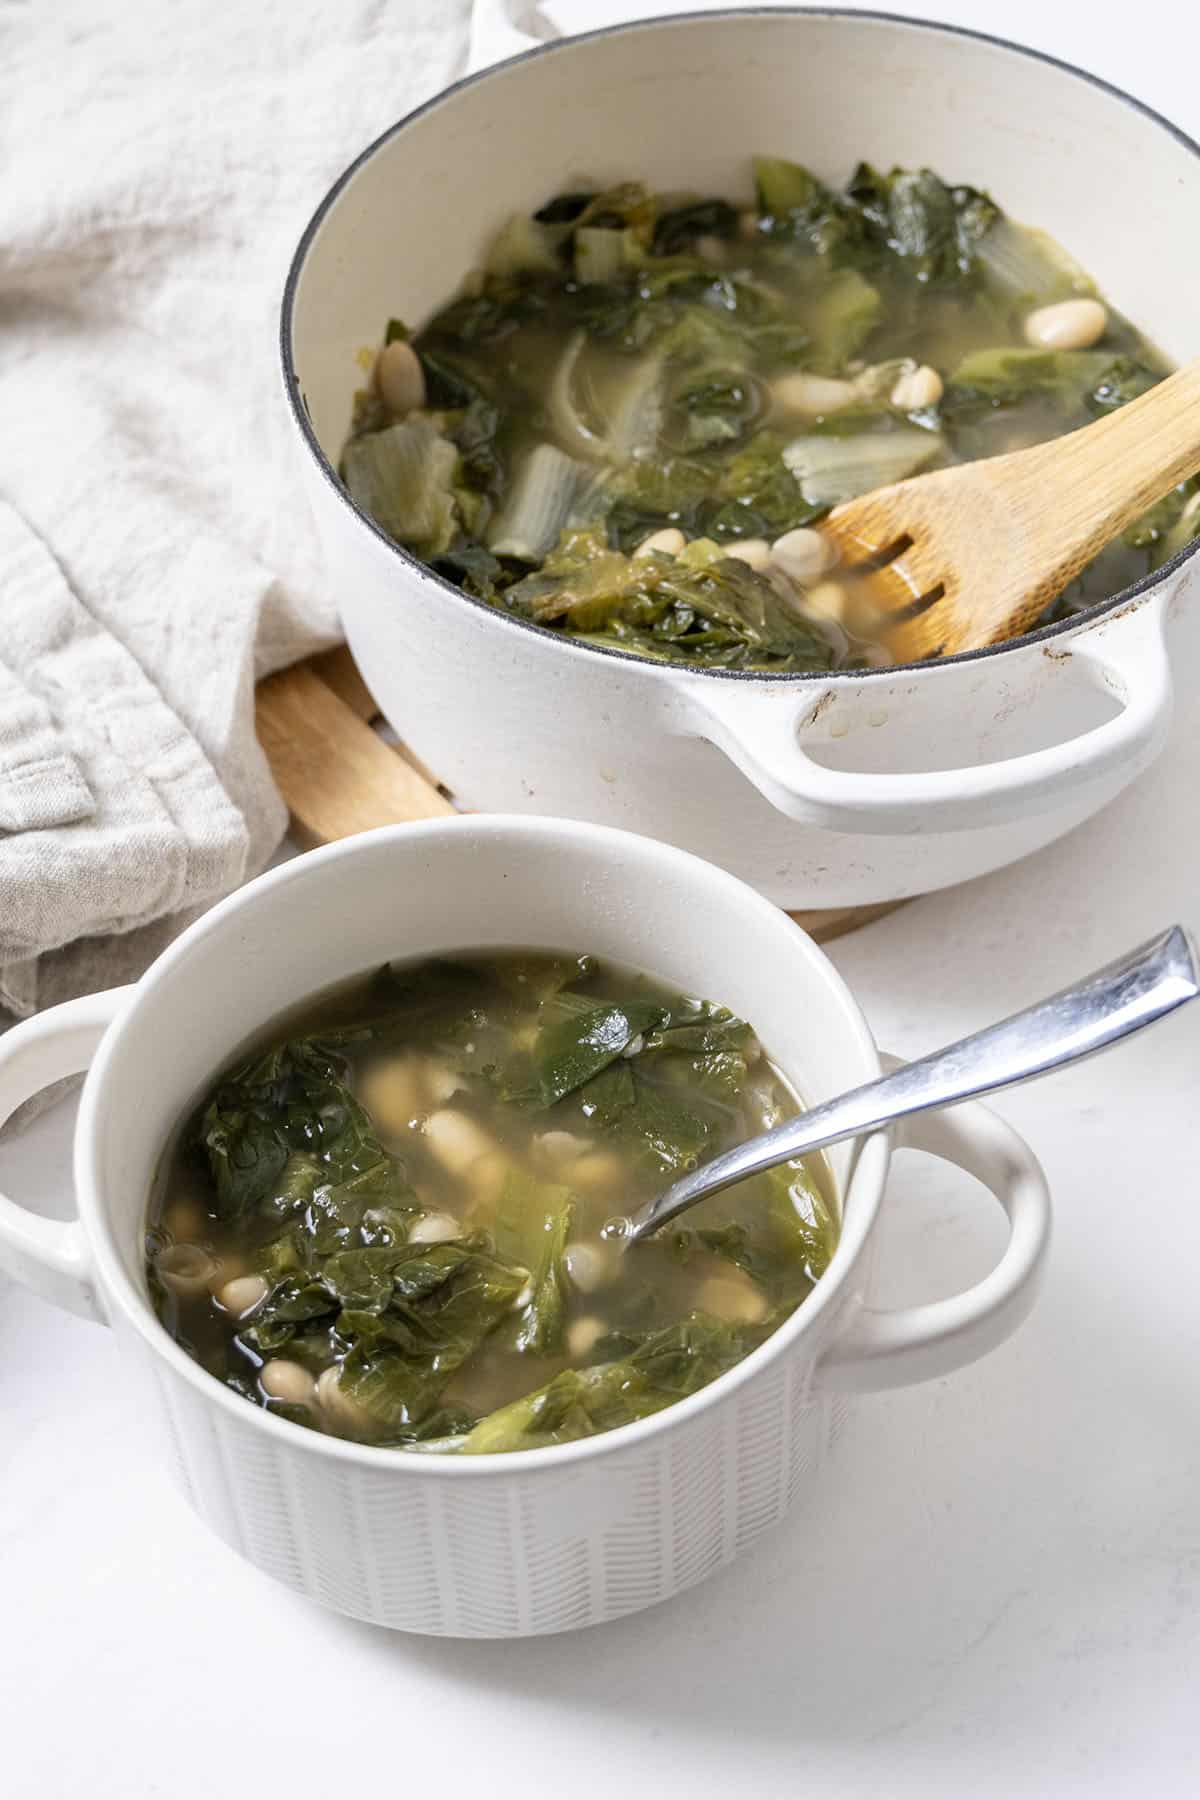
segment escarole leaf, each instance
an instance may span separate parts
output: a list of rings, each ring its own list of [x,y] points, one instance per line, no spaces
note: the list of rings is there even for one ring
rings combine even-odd
[[[768,1214],[773,1250],[801,1263],[809,1279],[815,1283],[825,1273],[837,1244],[837,1223],[821,1190],[802,1162],[791,1162],[767,1171],[765,1177],[770,1186]]]
[[[454,492],[459,470],[459,452],[429,418],[417,417],[351,440],[346,447],[343,463],[346,485],[354,500],[391,536],[421,554],[436,555],[447,549],[459,524]]]
[[[622,230],[582,226],[575,230],[573,241],[575,279],[582,284],[606,283],[615,280],[625,269],[625,240]]]
[[[648,453],[656,444],[664,410],[662,387],[661,359],[652,355],[642,359],[624,385],[612,410],[611,422],[607,435],[608,454],[612,460],[619,463],[641,453]]]
[[[391,1430],[417,1423],[432,1409],[450,1375],[461,1366],[510,1311],[527,1278],[525,1269],[510,1267],[487,1252],[477,1240],[464,1240],[429,1246],[408,1245],[389,1252],[391,1293],[382,1305],[378,1286],[367,1286],[385,1265],[382,1257],[374,1265],[357,1262],[338,1271],[346,1289],[369,1288],[338,1314],[337,1332],[353,1346],[343,1364],[339,1386],[373,1427]]]
[[[853,435],[813,434],[792,440],[783,451],[784,460],[808,501],[824,509],[914,474],[934,460],[944,451],[944,441],[939,433],[918,428],[900,428],[885,432],[863,432]]]
[[[557,1352],[561,1347],[567,1290],[563,1259],[574,1213],[568,1188],[538,1183],[514,1170],[507,1176],[493,1228],[498,1252],[508,1261],[528,1269],[531,1297],[519,1312],[514,1342],[516,1349],[543,1355]]]
[[[910,170],[895,168],[886,176],[864,163],[857,168],[846,188],[846,198],[862,217],[867,235],[881,242],[920,282],[952,282],[971,272],[979,245],[998,218],[998,210],[987,195],[967,186],[949,187],[930,169]]]
[[[693,1095],[700,1093],[727,1104],[735,1103],[747,1075],[747,1054],[755,1038],[747,1023],[724,1009],[706,1002],[693,1016],[674,1017],[645,1036],[637,1069],[658,1072],[669,1082]]]
[[[716,502],[706,519],[707,532],[715,538],[757,536],[773,538],[820,517],[825,508],[807,500],[782,455],[786,440],[776,432],[760,431],[732,457],[721,476]]]
[[[857,354],[880,321],[883,311],[883,298],[880,292],[855,269],[844,269],[825,276],[810,300],[805,313],[805,324],[811,340],[810,360],[815,370],[832,374],[840,373],[846,362]]]
[[[693,1314],[680,1323],[642,1336],[628,1355],[590,1369],[565,1371],[532,1393],[486,1416],[470,1431],[460,1449],[467,1455],[526,1450],[574,1441],[645,1418],[708,1384],[752,1348],[757,1336],[746,1329],[718,1322],[700,1314]]]
[[[508,590],[505,603],[540,622],[564,618],[578,632],[605,631],[610,640],[628,644],[647,654],[666,655],[674,644],[684,643],[696,658],[734,668],[754,661],[795,669],[829,668],[836,652],[830,638],[783,599],[768,579],[741,560],[729,557],[715,540],[697,539],[676,557],[661,555],[630,557],[609,549],[603,533],[581,529],[567,532],[540,570]]]
[[[488,533],[488,546],[494,556],[506,556],[530,563],[539,562],[555,544],[588,477],[580,465],[550,444],[542,444],[531,451],[519,467],[511,493]]]
[[[232,1221],[260,1209],[278,1217],[300,1209],[318,1207],[335,1216],[343,1205],[357,1217],[368,1197],[386,1195],[401,1203],[411,1197],[401,1164],[382,1147],[368,1116],[345,1083],[346,1064],[330,1041],[316,1038],[295,1039],[231,1070],[220,1082],[194,1128],[194,1140],[205,1156],[215,1186],[217,1215]]]
[[[1168,497],[1175,502],[1175,516],[1168,522],[1155,524],[1150,538],[1152,566],[1157,568],[1181,551],[1196,538],[1200,537],[1200,490],[1192,480]]]
[[[976,258],[990,280],[1017,301],[1027,304],[1044,304],[1078,295],[1093,295],[1096,289],[1087,274],[1049,233],[1032,228],[1018,226],[997,211],[988,229],[975,245]]]
[[[239,1334],[243,1342],[262,1354],[272,1353],[287,1344],[301,1326],[318,1319],[331,1318],[338,1308],[338,1303],[321,1281],[290,1273],[277,1281]]]
[[[663,1015],[658,1002],[635,999],[623,1001],[595,1001],[564,991],[544,1001],[539,1010],[539,1032],[527,1060],[520,1062],[507,1078],[508,1097],[549,1108],[622,1056],[635,1038]]]
[[[605,460],[609,455],[608,447],[603,437],[586,423],[574,404],[572,385],[576,365],[586,345],[586,334],[581,329],[571,336],[561,356],[550,383],[547,399],[547,412],[552,427],[560,442],[575,456],[582,456],[591,460]]]
[[[1017,346],[1000,346],[973,351],[961,359],[950,375],[951,403],[962,398],[958,390],[970,390],[986,396],[994,404],[1008,404],[1037,393],[1058,391],[1078,395],[1100,380],[1114,361],[1110,352],[1028,348]]]
[[[732,238],[738,230],[738,212],[729,202],[719,198],[688,202],[661,213],[655,222],[653,234],[653,249],[656,254],[671,255],[692,246],[699,237]]]
[[[857,235],[857,222],[830,190],[806,168],[786,159],[756,156],[752,162],[759,211],[766,228],[772,235],[791,238],[822,254],[832,254]]]

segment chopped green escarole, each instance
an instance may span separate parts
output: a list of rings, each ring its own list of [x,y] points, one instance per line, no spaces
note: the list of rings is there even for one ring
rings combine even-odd
[[[694,1314],[681,1323],[646,1335],[626,1355],[584,1370],[564,1370],[543,1387],[483,1418],[467,1435],[460,1452],[469,1455],[530,1450],[570,1442],[643,1419],[701,1389],[748,1353],[761,1333]]]
[[[776,537],[821,520],[831,506],[908,475],[1041,442],[1133,400],[1167,372],[1161,357],[1111,306],[1100,342],[1076,351],[1033,349],[1025,333],[1030,311],[1097,291],[1085,272],[1045,233],[1014,223],[988,194],[929,170],[858,165],[841,188],[791,158],[761,155],[753,158],[753,197],[653,193],[637,181],[555,194],[533,214],[509,218],[460,292],[414,333],[392,320],[387,332],[411,342],[423,370],[428,411],[392,420],[378,391],[360,395],[343,466],[349,491],[382,528],[471,595],[544,627],[638,654],[699,667],[806,672],[874,660],[882,647],[839,627],[797,587],[784,600],[725,570],[630,571],[623,561],[652,533],[678,529],[692,544]],[[1057,604],[1070,611],[1137,578],[1163,555],[1164,533],[1149,529],[1105,550]],[[849,400],[821,419],[788,400],[786,378],[807,375],[845,384]],[[905,413],[892,399],[902,372],[932,371],[937,399]],[[611,560],[579,555],[579,532],[602,532]]]

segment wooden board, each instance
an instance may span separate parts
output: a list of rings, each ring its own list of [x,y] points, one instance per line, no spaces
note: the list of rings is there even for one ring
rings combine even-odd
[[[258,736],[291,815],[293,838],[307,849],[389,823],[453,815],[458,810],[430,770],[402,743],[389,743],[374,727],[379,711],[347,649],[343,647],[268,677],[258,686],[256,712]],[[828,941],[893,911],[898,902],[875,905],[792,912],[791,916],[819,941]]]

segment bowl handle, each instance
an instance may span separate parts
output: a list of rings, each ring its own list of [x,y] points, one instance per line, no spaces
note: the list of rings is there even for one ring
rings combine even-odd
[[[787,685],[747,692],[742,683],[713,680],[693,685],[692,702],[699,715],[700,728],[784,814],[808,824],[843,833],[903,834],[976,828],[1028,817],[1058,806],[1074,788],[1110,778],[1119,769],[1137,774],[1160,749],[1170,721],[1172,686],[1163,632],[1165,607],[1161,601],[1148,600],[1071,638],[1066,656],[1082,664],[1093,684],[1122,701],[1118,715],[1063,743],[981,766],[925,772],[854,772],[829,768],[812,758],[802,745],[806,726],[816,723],[836,689],[805,696],[803,717],[797,721],[795,696]],[[865,678],[864,700],[885,675]]]
[[[907,1121],[897,1136],[897,1145],[936,1155],[976,1177],[996,1196],[1010,1220],[1009,1240],[999,1262],[983,1280],[958,1295],[927,1304],[897,1309],[859,1308],[818,1362],[813,1377],[815,1391],[866,1392],[912,1384],[943,1375],[987,1354],[1009,1336],[1031,1309],[1050,1235],[1050,1198],[1041,1168],[1024,1140],[995,1114],[975,1101],[945,1111],[925,1114]]]
[[[467,73],[476,73],[497,63],[536,48],[539,43],[552,41],[560,35],[556,27],[541,14],[538,0],[473,0]]]
[[[126,987],[86,996],[54,1007],[21,1022],[0,1037],[0,1126],[21,1104],[55,1082],[87,1068],[109,1024],[123,1006],[133,989]],[[96,1294],[86,1241],[78,1220],[56,1221],[34,1214],[0,1192],[0,1268],[41,1296],[85,1318],[106,1322]]]

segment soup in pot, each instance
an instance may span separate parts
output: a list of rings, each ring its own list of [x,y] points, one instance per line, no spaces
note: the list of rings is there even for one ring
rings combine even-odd
[[[415,331],[392,319],[343,452],[342,475],[350,494],[384,531],[465,591],[518,618],[595,643],[694,666],[805,671],[888,663],[872,582],[840,567],[819,523],[835,504],[924,471],[1027,446],[1075,429],[1140,395],[1170,367],[1053,239],[1011,221],[987,194],[924,170],[883,173],[862,163],[838,193],[793,161],[756,157],[752,197],[657,195],[638,182],[559,193],[532,215],[512,216],[457,294]],[[1109,545],[1049,609],[1048,620],[1093,605],[1155,568],[1200,531],[1200,480],[1190,480]]]
[[[617,1221],[680,1174],[800,1110],[747,1023],[720,1007],[586,956],[503,953],[392,966],[309,1003],[217,1078],[165,1157],[150,1210],[145,1254],[152,1297],[165,1328],[212,1374],[250,1402],[317,1430],[397,1449],[465,1455],[561,1444],[646,1417],[699,1389],[752,1351],[806,1300],[836,1244],[837,1211],[827,1166],[819,1156],[783,1166],[709,1198],[647,1242],[626,1248]]]

